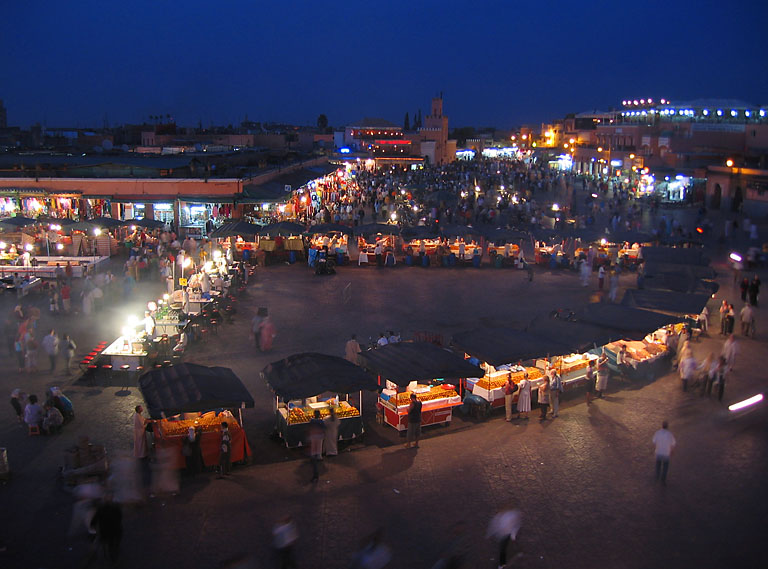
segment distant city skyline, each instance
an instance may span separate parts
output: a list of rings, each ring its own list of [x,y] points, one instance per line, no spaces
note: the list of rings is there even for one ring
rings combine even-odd
[[[300,1],[277,3],[234,1],[216,6],[193,0],[182,5],[141,0],[127,5],[85,1],[73,4],[16,3],[3,7],[0,23],[0,97],[7,110],[9,126],[27,127],[37,122],[52,126],[89,127],[141,122],[151,115],[172,115],[181,126],[238,125],[246,116],[253,121],[314,125],[319,114],[326,114],[331,126],[340,127],[366,117],[380,117],[401,125],[405,114],[429,113],[430,99],[442,92],[451,127],[469,126],[506,128],[551,121],[568,113],[619,108],[623,99],[646,97],[685,100],[704,98],[741,99],[755,106],[768,105],[768,77],[763,59],[768,43],[761,27],[768,17],[767,3],[745,0],[728,4],[671,0],[623,6],[600,0],[581,4],[554,0],[529,4],[489,1],[473,5],[455,1],[389,2],[378,4],[331,4]]]

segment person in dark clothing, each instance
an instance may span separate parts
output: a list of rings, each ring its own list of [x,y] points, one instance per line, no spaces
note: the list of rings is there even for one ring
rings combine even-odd
[[[761,282],[758,276],[754,275],[753,279],[749,284],[748,289],[749,303],[757,308],[758,302],[759,290]]]
[[[419,401],[415,393],[411,393],[411,402],[408,409],[407,443],[405,443],[405,448],[410,448],[412,443],[415,448],[419,448],[419,440],[421,432],[422,410],[422,402]]]
[[[91,523],[93,528],[96,530],[97,547],[101,547],[104,553],[113,564],[117,561],[123,531],[122,522],[122,513],[120,505],[114,502],[107,496],[101,504],[97,508]]]

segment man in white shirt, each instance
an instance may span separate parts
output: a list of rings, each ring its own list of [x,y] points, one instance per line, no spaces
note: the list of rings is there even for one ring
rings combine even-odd
[[[666,478],[668,470],[670,456],[676,444],[676,440],[672,433],[668,429],[668,425],[667,421],[663,421],[662,426],[654,435],[652,441],[654,443],[656,451],[656,466],[655,470],[656,474],[656,481],[661,480],[662,484],[666,484]]]
[[[380,337],[377,341],[377,345],[380,346],[384,346],[388,344],[389,343],[387,339],[383,333],[380,333]]]

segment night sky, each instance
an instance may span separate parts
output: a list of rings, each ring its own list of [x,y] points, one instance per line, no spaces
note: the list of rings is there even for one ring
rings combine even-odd
[[[706,0],[596,1],[501,1],[365,0],[354,2],[271,0],[202,2],[197,0],[73,1],[3,1],[0,22],[0,96],[8,111],[8,124],[26,127],[37,121],[50,126],[100,127],[105,123],[139,123],[150,115],[170,114],[182,125],[238,124],[243,119],[313,125],[321,112],[337,127],[365,117],[382,117],[401,125],[405,112],[428,111],[430,98],[443,91],[445,112],[453,127],[466,125],[508,128],[524,123],[535,124],[573,112],[617,107],[623,98],[734,98],[768,106],[767,38],[768,2],[741,0],[714,2]]]

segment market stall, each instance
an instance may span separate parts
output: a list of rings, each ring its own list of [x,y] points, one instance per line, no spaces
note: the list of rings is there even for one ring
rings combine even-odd
[[[484,399],[493,407],[504,407],[504,386],[509,377],[516,383],[520,383],[527,373],[533,389],[539,386],[544,377],[544,368],[533,365],[522,365],[522,363],[549,354],[556,355],[569,353],[569,347],[556,341],[524,331],[507,328],[481,328],[453,335],[451,342],[453,348],[464,353],[467,358],[473,358],[479,362],[479,367],[485,371],[484,377],[463,379],[466,391]]]
[[[376,246],[380,245],[382,249],[382,256],[389,252],[394,252],[396,247],[396,240],[397,236],[400,232],[400,228],[395,224],[372,223],[358,226],[353,229],[353,233],[357,238],[358,256],[358,265],[369,264],[375,261],[375,254]]]
[[[483,371],[455,353],[430,343],[409,341],[390,344],[365,351],[359,354],[365,368],[378,375],[379,381],[384,387],[379,396],[379,405],[383,412],[383,421],[401,432],[407,429],[408,419],[407,415],[411,392],[415,394],[422,403],[422,426],[451,423],[453,407],[463,404],[457,386],[449,382],[456,381],[460,387],[462,378],[483,376]]]
[[[190,427],[201,429],[200,445],[205,466],[213,466],[219,463],[221,439],[221,422],[227,421],[231,438],[231,462],[236,463],[251,457],[251,450],[242,426],[242,408],[254,408],[254,401],[240,380],[230,369],[221,367],[208,367],[196,364],[185,363],[153,370],[140,377],[139,388],[144,398],[149,416],[152,420],[156,446],[174,449],[175,463],[178,468],[184,467],[185,461],[182,451],[183,441]],[[231,412],[238,409],[238,419]]]
[[[275,394],[275,430],[288,448],[302,446],[307,440],[309,422],[317,410],[324,420],[333,408],[340,419],[339,440],[350,440],[360,438],[364,432],[362,417],[362,390],[376,390],[378,386],[374,378],[366,371],[343,358],[317,353],[302,353],[271,363],[260,373]],[[359,396],[357,408],[349,395],[355,393]]]
[[[310,266],[314,266],[314,261],[319,252],[327,249],[328,256],[334,258],[337,265],[342,265],[347,263],[349,259],[349,238],[352,234],[352,228],[347,226],[331,223],[311,226],[307,232],[309,236],[308,262]]]

